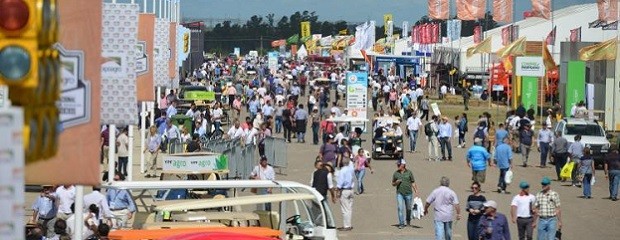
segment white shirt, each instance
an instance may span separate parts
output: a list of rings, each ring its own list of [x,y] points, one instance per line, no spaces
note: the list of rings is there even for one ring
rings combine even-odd
[[[232,138],[234,138],[234,136],[236,132],[238,129],[238,127],[237,129],[234,125],[230,127],[227,133],[228,136]]]
[[[419,129],[422,125],[420,118],[411,116],[407,120],[407,126],[408,130],[418,131]]]
[[[212,112],[212,116],[215,122],[221,122],[221,118],[223,114],[223,110],[220,108],[216,109],[215,108]]]
[[[166,130],[164,134],[168,139],[180,138],[180,134],[179,130],[176,125],[172,125],[168,128],[166,128]]]
[[[517,217],[522,217],[527,218],[532,216],[531,214],[531,210],[533,205],[535,201],[535,196],[532,194],[522,196],[519,194],[512,199],[511,206],[515,206],[517,207],[516,212]]]
[[[119,157],[128,157],[129,153],[128,152],[128,148],[129,140],[127,135],[123,133],[124,134],[120,134],[117,139],[117,143],[120,145],[117,147],[118,153],[117,153]]]
[[[448,89],[446,85],[442,85],[440,89],[440,92],[443,94],[447,94],[447,89]]]
[[[312,104],[316,104],[316,98],[312,95],[310,95],[308,101],[308,103]]]
[[[70,206],[74,203],[76,194],[76,191],[74,186],[69,186],[68,190],[63,186],[61,186],[57,188],[55,192],[59,199],[59,204],[58,211],[66,214],[70,214],[72,212]]]
[[[254,139],[258,133],[258,130],[255,128],[251,128],[250,130],[246,131],[245,135],[246,137],[246,145],[252,144],[254,140]]]
[[[395,133],[394,132],[395,136],[402,136],[403,134],[402,130],[400,126],[396,126]]]
[[[73,235],[73,231],[75,219],[75,214],[73,214],[66,220],[67,224],[67,233],[71,235]],[[94,234],[85,224],[82,224],[82,238],[80,239],[85,239]],[[98,226],[99,221],[94,221],[91,217],[88,221],[89,225],[94,225]],[[93,213],[87,212],[89,213],[83,213],[83,218],[84,220],[88,218],[88,216],[92,214]]]
[[[341,140],[345,138],[344,134],[342,132],[338,132],[340,133],[336,134],[335,138],[334,138],[338,146],[340,147],[342,146],[341,144]]]
[[[275,180],[275,173],[274,168],[268,165],[264,168],[262,166],[258,165],[259,166],[255,166],[251,174],[252,176],[257,177],[261,180]]]
[[[84,209],[86,212],[91,204],[95,204],[99,209],[100,210],[99,215],[99,219],[108,218],[110,218],[112,215],[111,211],[110,211],[106,196],[98,191],[94,191],[90,193],[85,195],[84,194],[83,201],[84,205]]]
[[[423,92],[422,88],[418,88],[415,90],[417,97],[423,96],[424,94],[424,90]]]

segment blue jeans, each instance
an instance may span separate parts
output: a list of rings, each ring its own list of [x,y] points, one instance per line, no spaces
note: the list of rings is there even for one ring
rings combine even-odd
[[[608,178],[609,180],[609,185],[610,197],[615,198],[617,198],[618,194],[618,187],[620,183],[620,170],[611,170],[610,169]]]
[[[557,227],[557,219],[556,217],[553,217],[549,218],[539,218],[538,226],[537,228],[538,234],[537,239],[540,240],[555,240],[555,236]]]
[[[214,124],[215,131],[216,131],[220,130],[221,126],[221,122],[219,121],[215,121]]]
[[[498,188],[500,188],[505,191],[507,185],[505,181],[506,172],[510,169],[508,168],[500,168],[500,172],[498,184]]]
[[[446,222],[439,221],[435,220],[434,222],[435,228],[435,239],[438,240],[451,240],[452,234],[452,221]]]
[[[412,196],[412,194],[407,195],[403,195],[403,194],[398,193],[396,194],[397,202],[397,207],[399,223],[400,226],[405,226],[405,220],[407,224],[409,224],[411,219]]]
[[[381,147],[382,152],[384,152],[387,146],[387,138],[385,137],[378,137],[374,139],[380,141],[382,145],[381,144],[382,149]]]
[[[541,155],[540,164],[542,166],[546,166],[546,163],[548,154],[550,147],[549,143],[541,142],[540,141],[539,146]]]
[[[276,133],[280,133],[282,129],[282,116],[276,116],[275,119],[275,131]]]
[[[467,225],[467,229],[468,239],[471,240],[479,240],[477,229],[480,219],[476,220],[469,220],[468,218]]]
[[[365,175],[365,168],[358,171],[355,171],[355,175],[358,183],[357,186],[357,193],[360,194],[364,192],[363,180]]]
[[[314,123],[312,124],[313,140],[313,144],[317,145],[319,142],[319,125],[320,127],[319,123]]]
[[[419,131],[415,130],[409,130],[410,149],[410,151],[415,151],[416,147],[417,133]]]
[[[585,174],[584,173],[582,182],[583,194],[586,197],[591,197],[592,195],[591,188],[591,181],[593,176],[590,172],[590,174]]]

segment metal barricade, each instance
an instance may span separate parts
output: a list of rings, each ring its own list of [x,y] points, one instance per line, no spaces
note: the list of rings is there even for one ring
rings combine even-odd
[[[216,140],[210,140],[203,144],[204,150],[217,153],[221,153],[228,158],[229,178],[236,179],[248,179],[254,166],[258,164],[258,162],[255,158],[256,152],[256,147],[253,145],[243,145],[239,139],[229,140],[218,139]]]
[[[281,138],[266,137],[264,142],[265,144],[265,155],[268,159],[268,163],[275,168],[287,168],[287,147],[285,139]]]

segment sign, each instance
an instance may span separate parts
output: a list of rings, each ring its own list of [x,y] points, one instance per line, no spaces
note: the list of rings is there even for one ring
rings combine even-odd
[[[0,220],[0,239],[24,239],[25,234],[23,225],[25,221],[25,206],[24,157],[23,135],[24,123],[24,112],[22,108],[16,107],[8,107],[6,108],[0,108],[0,132],[4,133],[0,135],[0,165],[3,165],[0,169],[0,212],[3,216]]]
[[[235,47],[233,50],[233,54],[234,54],[238,57],[240,57],[240,49],[239,47]]]
[[[195,101],[197,100],[202,101],[214,101],[215,99],[215,92],[209,91],[187,91],[184,93],[183,100],[188,100]]]
[[[177,28],[176,32],[177,36],[176,39],[177,43],[177,62],[178,66],[182,66],[184,61],[188,58],[190,49],[191,49],[191,30],[180,25],[178,25]]]
[[[516,76],[535,77],[543,77],[545,74],[545,66],[542,57],[538,56],[530,56],[526,57],[516,57]]]
[[[442,115],[441,114],[439,107],[437,103],[431,103],[430,106],[432,110],[434,115],[438,116]]]
[[[277,72],[278,66],[278,52],[269,52],[268,55],[268,67],[271,73],[273,73]]]
[[[136,45],[135,55],[136,61],[136,63],[135,68],[137,76],[146,74],[148,71],[149,66],[148,63],[148,56],[146,53],[146,41],[139,41]]]
[[[62,81],[61,88],[61,96],[57,104],[59,111],[59,120],[64,129],[74,126],[90,122],[91,110],[91,90],[90,81],[85,80],[84,73],[85,66],[84,63],[84,51],[79,51],[67,50],[60,44],[56,44],[55,47],[59,51],[61,63],[61,77]]]
[[[163,158],[163,162],[162,169],[164,172],[169,171],[198,172],[207,172],[228,170],[228,161],[227,156],[222,154],[206,153],[192,153],[190,154],[178,154],[166,156]]]
[[[522,77],[521,88],[521,101],[526,110],[531,108],[536,109],[538,96],[538,77]]]
[[[306,21],[302,22],[301,23],[301,38],[305,38],[310,36],[311,34],[311,27],[310,22]]]
[[[572,106],[581,101],[585,101],[585,79],[586,69],[585,62],[581,61],[568,61],[567,72],[566,95],[566,101],[564,106],[565,112],[565,116],[570,116]]]
[[[346,76],[346,86],[347,90],[346,97],[346,109],[348,110],[349,116],[367,119],[368,117],[368,110],[367,112],[368,104],[368,76],[367,72],[349,72]],[[353,128],[358,127],[365,129],[365,125],[362,121],[362,123],[352,123]]]

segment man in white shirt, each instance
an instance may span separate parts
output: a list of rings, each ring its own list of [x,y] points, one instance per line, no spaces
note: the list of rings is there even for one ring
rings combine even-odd
[[[271,181],[275,180],[275,172],[272,166],[269,165],[266,157],[262,156],[259,162],[259,165],[255,166],[251,174],[250,179],[267,180],[271,180]],[[270,188],[262,188],[258,190],[257,194],[263,195],[272,193],[272,189]],[[267,202],[264,206],[264,210],[269,211],[271,210],[271,204]]]
[[[521,181],[519,185],[522,191],[517,195],[513,197],[511,204],[511,219],[513,224],[517,224],[518,234],[518,239],[526,239],[531,240],[533,235],[533,224],[532,207],[535,202],[535,196],[529,193],[529,184],[525,181]]]
[[[165,133],[164,131],[164,135],[167,139],[168,143],[168,149],[170,154],[172,154],[176,153],[175,149],[176,148],[172,145],[179,141],[181,135],[179,130],[177,126],[173,124],[172,125],[171,119],[166,119],[166,121],[167,127]]]
[[[265,117],[269,117],[269,116],[273,117],[274,109],[271,105],[271,103],[270,101],[266,101],[266,104],[263,105],[262,110],[263,113]]]
[[[129,151],[128,152],[129,147],[128,128],[129,127],[124,127],[126,128],[123,128],[117,139],[117,149],[118,161],[119,163],[117,167],[119,172],[125,176],[128,174],[127,170]]]
[[[215,131],[217,131],[221,129],[221,119],[223,115],[223,111],[220,106],[221,105],[220,103],[216,103],[211,113],[212,117],[212,122],[214,123]]]
[[[422,127],[422,124],[420,118],[418,117],[416,112],[413,112],[411,116],[407,119],[407,128],[409,136],[410,146],[410,152],[415,152],[416,150],[417,135],[420,127]]]
[[[178,103],[175,99],[168,107],[167,111],[166,109],[166,114],[167,118],[171,118],[173,116],[177,114],[177,110],[176,108]]]
[[[76,197],[75,187],[72,185],[62,185],[57,188],[55,192],[57,197],[59,201],[59,205],[57,214],[57,218],[60,219],[66,220],[72,213],[71,209],[71,205],[75,202],[75,195]]]
[[[93,187],[91,193],[84,195],[83,200],[83,211],[87,211],[89,206],[94,203],[99,209],[99,213],[98,215],[100,220],[112,218],[112,213],[110,210],[108,202],[105,195],[100,192],[102,188],[98,187]]]
[[[195,103],[191,103],[190,107],[185,114],[187,116],[192,118],[192,121],[195,121],[196,119],[196,113],[195,115],[196,109],[196,105]]]
[[[241,129],[240,124],[238,120],[235,120],[234,125],[230,127],[230,128],[227,133],[227,134],[230,139],[236,139],[242,137],[244,132],[242,128]]]
[[[447,149],[448,155],[448,156],[447,160],[452,161],[452,150],[451,146],[452,126],[448,121],[448,117],[441,117],[441,122],[438,127],[439,133],[438,135],[439,141],[441,148],[442,160],[446,160],[445,150]]]
[[[444,97],[446,96],[448,91],[448,87],[444,84],[440,87],[440,99],[446,98]]]

